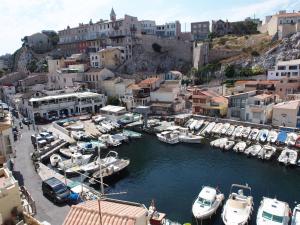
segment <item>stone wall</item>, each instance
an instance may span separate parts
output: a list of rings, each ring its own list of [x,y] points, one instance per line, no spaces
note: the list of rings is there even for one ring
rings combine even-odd
[[[208,61],[209,63],[212,62],[217,61],[228,58],[242,54],[241,53],[241,51],[235,50],[216,49],[210,49],[208,57]]]
[[[178,58],[188,62],[192,62],[192,55],[193,53],[192,48],[192,44],[191,42],[185,41],[178,39],[172,38],[161,38],[156,36],[150,35],[143,35],[138,38],[138,43],[142,45],[144,49],[148,52],[153,53],[154,51],[152,47],[153,44],[156,43],[162,47],[162,52],[166,52],[172,57]]]

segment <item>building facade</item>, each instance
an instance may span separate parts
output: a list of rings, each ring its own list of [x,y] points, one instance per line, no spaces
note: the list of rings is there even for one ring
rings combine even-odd
[[[11,114],[7,111],[0,107],[0,165],[4,166],[2,165],[5,163],[10,163],[10,159],[14,157],[15,153],[12,126],[12,118]]]
[[[156,28],[156,35],[162,37],[179,37],[181,32],[181,25],[179,21],[177,21],[173,22],[166,23],[163,25],[157,25]]]
[[[209,21],[205,21],[201,22],[195,22],[191,23],[191,35],[192,33],[193,40],[197,41],[200,40],[204,40],[208,38],[208,35],[210,31],[210,25]]]
[[[141,22],[140,20],[141,28],[141,33],[145,35],[156,35],[156,25],[155,21],[151,20],[142,20]]]
[[[228,104],[228,100],[224,97],[214,92],[203,90],[197,88],[192,91],[192,113],[194,114],[198,114],[208,116],[213,116],[222,117],[226,116],[227,112]]]
[[[285,102],[277,104],[273,106],[272,125],[277,126],[293,127],[300,128],[300,100],[295,100],[293,101]]]
[[[231,23],[227,21],[219,20],[215,21],[214,19],[212,22],[212,33],[216,35],[217,36],[223,36],[231,33],[232,31]]]
[[[248,98],[247,101],[245,109],[246,117],[246,121],[248,121],[253,123],[264,124],[271,122],[272,118],[272,112],[276,99],[275,95],[271,94],[259,94]]]
[[[283,61],[278,61],[274,69],[268,70],[268,74],[267,79],[270,80],[279,80],[283,78],[300,78],[300,59],[295,59],[297,60]]]
[[[28,117],[33,120],[35,119],[42,118],[49,119],[54,118],[58,118],[64,115],[66,116],[71,115],[89,113],[95,113],[99,112],[102,107],[106,104],[106,98],[103,94],[99,94],[90,92],[79,92],[77,93],[64,94],[41,97],[31,98],[28,103],[27,109]]]

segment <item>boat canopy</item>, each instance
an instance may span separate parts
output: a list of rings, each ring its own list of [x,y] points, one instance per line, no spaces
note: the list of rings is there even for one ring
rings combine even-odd
[[[277,141],[283,143],[284,143],[287,137],[287,132],[285,131],[280,131],[279,135],[278,133]]]

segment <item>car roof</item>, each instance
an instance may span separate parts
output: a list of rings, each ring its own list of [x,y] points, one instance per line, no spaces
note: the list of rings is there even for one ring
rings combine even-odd
[[[44,181],[46,183],[52,187],[54,187],[60,184],[64,184],[63,185],[65,184],[58,179],[54,177],[52,177]]]

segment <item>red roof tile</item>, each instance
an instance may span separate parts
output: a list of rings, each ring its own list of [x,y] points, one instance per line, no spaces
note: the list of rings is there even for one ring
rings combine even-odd
[[[146,217],[147,210],[145,208],[128,204],[115,202],[107,200],[101,200],[101,205],[102,225],[134,225],[137,219],[142,217]],[[97,225],[101,224],[100,221],[100,216],[99,211],[98,200],[91,200],[93,201],[88,201],[78,205],[73,205],[64,221],[63,225]]]

